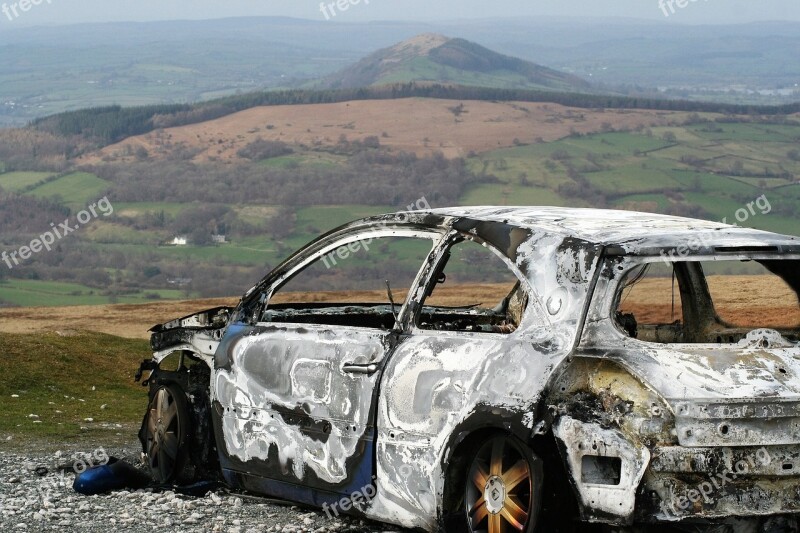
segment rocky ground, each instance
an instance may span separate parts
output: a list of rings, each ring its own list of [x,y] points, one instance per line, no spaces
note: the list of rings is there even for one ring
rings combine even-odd
[[[183,533],[219,532],[232,533],[327,533],[332,532],[365,533],[370,532],[411,533],[391,526],[343,516],[329,516],[321,511],[220,489],[195,497],[171,491],[125,490],[97,496],[82,496],[71,488],[76,475],[70,467],[65,473],[60,466],[72,467],[93,457],[95,461],[113,455],[139,467],[137,445],[122,445],[108,451],[102,449],[86,452],[71,450],[52,453],[26,453],[19,450],[0,451],[0,532],[7,533],[42,531],[106,533],[165,531]],[[650,526],[641,528],[567,528],[571,532],[642,533],[797,533],[799,529],[794,519],[774,518],[765,522],[732,520],[727,525],[654,528]]]
[[[173,491],[155,492],[150,489],[134,491],[121,491],[99,496],[82,496],[72,489],[75,473],[60,471],[59,466],[93,456],[104,456],[105,450],[85,455],[68,452],[36,455],[0,452],[0,532],[42,531],[77,532],[150,532],[154,531],[247,533],[256,532],[352,532],[356,533],[391,531],[401,533],[399,529],[347,517],[329,517],[323,512],[278,503],[220,489],[200,497],[186,496]],[[135,446],[125,449],[110,450],[107,454],[125,458],[132,463],[136,461]]]

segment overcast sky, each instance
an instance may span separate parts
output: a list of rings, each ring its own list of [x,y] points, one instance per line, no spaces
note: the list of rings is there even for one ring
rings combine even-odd
[[[331,8],[326,10],[328,19],[340,21],[395,20],[448,20],[466,18],[545,16],[613,17],[629,17],[660,20],[677,23],[729,23],[768,20],[800,20],[800,1],[796,0],[523,0],[339,0],[343,2],[359,2],[333,16]],[[288,16],[308,19],[325,20],[326,14],[322,12],[319,0],[28,0],[39,5],[29,5],[28,11],[21,11],[18,0],[0,0],[0,8],[5,7],[0,15],[0,22],[14,22],[19,25],[66,24],[81,22],[147,20],[208,19],[241,16]]]

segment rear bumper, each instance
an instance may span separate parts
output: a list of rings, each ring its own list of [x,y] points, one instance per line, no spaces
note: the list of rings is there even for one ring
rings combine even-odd
[[[651,461],[637,493],[636,521],[676,521],[694,518],[711,519],[737,517],[765,516],[800,513],[800,444],[787,446],[706,448],[664,447],[653,450]]]

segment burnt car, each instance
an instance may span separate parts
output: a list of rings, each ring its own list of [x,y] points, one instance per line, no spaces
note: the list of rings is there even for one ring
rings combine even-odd
[[[330,515],[346,513],[424,531],[531,531],[588,530],[586,524],[626,527],[636,524],[746,524],[746,531],[794,530],[800,506],[800,246],[798,238],[703,221],[641,213],[588,209],[481,207],[404,212],[359,220],[329,232],[290,257],[247,292],[235,308],[217,308],[154,327],[151,341],[154,357],[142,364],[141,372],[149,371],[150,404],[139,435],[155,480],[176,484],[215,475],[234,488],[320,507]]]

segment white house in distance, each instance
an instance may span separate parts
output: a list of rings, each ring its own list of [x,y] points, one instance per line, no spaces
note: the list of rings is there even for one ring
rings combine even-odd
[[[170,240],[165,242],[164,245],[171,246],[186,246],[190,244],[190,237],[185,235],[177,235]],[[211,237],[211,242],[216,245],[223,244],[227,244],[227,236],[223,234],[212,234]]]

